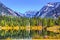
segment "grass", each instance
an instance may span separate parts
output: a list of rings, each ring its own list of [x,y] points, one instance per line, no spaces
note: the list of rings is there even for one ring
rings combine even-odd
[[[33,26],[29,27],[19,26],[21,27],[17,26],[13,27],[7,26],[8,27],[5,26],[3,27],[1,27],[0,30],[13,30],[11,29],[19,31],[17,30],[30,30],[28,29],[33,30],[42,30],[42,26]]]
[[[51,31],[56,33],[60,33],[60,29],[59,31],[60,27],[60,26],[51,26],[53,27],[49,27],[48,26],[47,31]]]

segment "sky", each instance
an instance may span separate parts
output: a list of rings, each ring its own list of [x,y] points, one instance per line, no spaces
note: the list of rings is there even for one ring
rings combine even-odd
[[[50,2],[60,2],[60,0],[0,0],[1,2],[9,8],[13,10],[21,13],[25,13],[27,11],[31,11],[29,10],[33,11],[37,11],[36,10],[38,11],[39,10],[45,5]]]

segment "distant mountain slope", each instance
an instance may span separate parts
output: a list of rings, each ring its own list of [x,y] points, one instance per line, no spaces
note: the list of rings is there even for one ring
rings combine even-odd
[[[3,15],[10,16],[20,16],[18,13],[7,7],[3,4],[0,2],[0,15],[5,16]]]
[[[44,17],[49,18],[58,18],[56,17],[60,16],[60,2],[57,2],[53,3],[49,3],[46,5],[39,11],[35,14],[35,17],[39,17],[44,18]]]
[[[35,16],[33,15],[35,15],[37,11],[26,11],[25,13],[25,17],[31,18]]]

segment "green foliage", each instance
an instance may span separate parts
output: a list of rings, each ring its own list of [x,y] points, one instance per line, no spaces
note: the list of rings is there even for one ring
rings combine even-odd
[[[47,20],[48,19],[44,18],[42,20],[42,26],[47,26]]]
[[[60,18],[59,16],[57,21],[58,25],[60,25]]]
[[[31,18],[30,21],[30,26],[36,26],[37,24],[37,19],[35,18]]]
[[[49,18],[47,21],[47,26],[50,27],[54,25],[55,25],[55,23],[54,19]]]

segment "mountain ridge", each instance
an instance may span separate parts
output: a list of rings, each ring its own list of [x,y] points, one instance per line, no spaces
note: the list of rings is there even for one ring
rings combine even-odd
[[[38,17],[45,18],[43,17],[52,18],[57,18],[57,16],[60,16],[60,11],[59,13],[60,9],[60,2],[55,2],[53,3],[49,3],[43,7],[40,11],[37,12],[35,16]]]
[[[42,10],[36,11],[27,11],[23,14],[24,13],[17,12],[5,6],[4,4],[0,3],[0,15],[5,16],[3,15],[11,16],[9,15],[19,17],[25,17],[30,18],[35,17],[48,18],[58,18],[60,15],[60,2],[53,2],[55,3],[50,2],[48,3],[44,6],[40,9]]]

